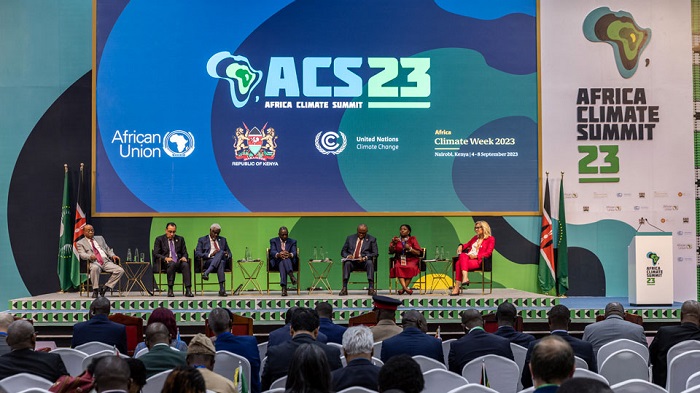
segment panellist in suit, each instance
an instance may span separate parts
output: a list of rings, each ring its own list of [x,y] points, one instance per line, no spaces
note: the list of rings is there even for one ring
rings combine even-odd
[[[448,356],[449,370],[461,375],[463,367],[472,360],[485,355],[498,355],[509,359],[514,360],[513,354],[510,345],[510,341],[504,338],[488,333],[483,329],[484,323],[480,312],[473,309],[468,309],[462,315],[462,326],[467,330],[467,334],[456,341],[452,342]]]
[[[287,296],[287,278],[289,277],[293,285],[297,285],[297,280],[293,272],[299,268],[299,261],[297,251],[297,241],[288,237],[288,229],[283,226],[278,230],[278,237],[270,239],[270,247],[269,256],[270,270],[278,270],[280,274],[280,285],[282,288],[282,296]]]
[[[422,314],[415,310],[410,310],[405,312],[402,320],[403,332],[383,341],[381,353],[381,360],[385,363],[393,356],[401,354],[406,354],[410,356],[423,355],[444,364],[444,357],[442,349],[442,341],[427,334],[427,322]]]
[[[176,235],[177,228],[175,223],[171,222],[166,224],[166,234],[159,236],[155,239],[153,253],[155,258],[161,263],[166,261],[167,267],[168,297],[174,297],[173,289],[176,272],[181,272],[183,283],[186,289],[186,297],[193,297],[191,290],[191,275],[190,266],[188,260],[188,254],[185,239],[181,236]]]
[[[517,331],[514,327],[517,315],[517,311],[514,305],[508,302],[503,302],[498,306],[496,314],[498,329],[494,334],[507,339],[512,343],[519,345],[527,349],[531,342],[535,340],[534,336]]]
[[[102,236],[94,236],[94,227],[88,224],[83,227],[84,237],[76,242],[76,249],[81,260],[85,260],[88,264],[89,274],[93,287],[93,297],[96,298],[99,294],[103,297],[106,289],[112,291],[119,281],[124,273],[124,269],[117,265],[120,259],[106,243]],[[99,276],[102,271],[111,274],[109,279],[103,288],[99,288]]]
[[[377,294],[374,288],[374,270],[373,259],[378,256],[378,250],[376,238],[367,233],[368,229],[366,224],[360,224],[357,228],[357,233],[352,235],[348,236],[341,251],[341,256],[344,260],[343,269],[343,287],[339,293],[340,297],[348,294],[347,290],[347,286],[351,272],[355,270],[366,270],[368,281],[368,292],[369,296]]]
[[[82,344],[95,341],[114,346],[123,354],[127,354],[127,345],[126,328],[124,325],[110,321],[108,317],[111,309],[110,301],[104,297],[100,297],[92,302],[89,312],[90,316],[89,320],[74,325],[71,346],[74,348]]]
[[[10,353],[0,356],[0,380],[20,373],[28,373],[42,377],[54,383],[61,375],[68,375],[65,365],[60,356],[56,354],[34,351],[36,343],[36,336],[33,326],[27,321],[20,320],[13,323],[8,329],[8,342],[12,349]]]
[[[195,257],[204,260],[202,275],[202,280],[208,280],[211,272],[216,271],[220,289],[219,296],[227,296],[225,285],[225,271],[226,265],[231,259],[232,254],[225,237],[220,236],[221,228],[219,224],[215,223],[210,226],[210,234],[199,238],[195,252]]]
[[[612,341],[620,339],[628,339],[639,343],[647,347],[646,337],[643,326],[624,320],[625,311],[621,303],[617,302],[611,302],[606,305],[605,312],[605,319],[599,322],[587,325],[584,330],[583,340],[591,343],[596,357],[600,347]]]
[[[656,384],[665,388],[667,376],[667,355],[670,348],[682,341],[689,340],[700,340],[700,306],[696,300],[689,300],[684,302],[681,308],[681,324],[674,326],[664,326],[659,328],[649,348],[650,361],[652,365],[652,381]]]

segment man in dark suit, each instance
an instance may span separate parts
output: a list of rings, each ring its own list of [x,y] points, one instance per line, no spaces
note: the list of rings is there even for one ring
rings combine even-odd
[[[177,228],[175,223],[170,222],[166,224],[166,231],[164,235],[158,236],[155,240],[153,253],[155,258],[159,260],[159,264],[165,262],[167,265],[168,297],[174,297],[174,293],[173,289],[176,272],[181,272],[183,283],[186,289],[186,297],[193,297],[191,290],[191,275],[187,249],[184,237],[176,235]]]
[[[195,257],[204,260],[203,266],[202,279],[208,281],[210,273],[216,270],[220,289],[218,295],[223,297],[228,296],[225,287],[225,268],[231,259],[231,251],[225,238],[220,236],[221,228],[219,224],[215,223],[210,226],[210,234],[199,238],[195,252]]]
[[[278,232],[278,237],[270,239],[269,261],[271,270],[275,269],[279,271],[280,275],[280,285],[282,288],[282,296],[287,296],[287,276],[291,281],[293,285],[297,286],[297,280],[293,272],[300,267],[297,252],[297,241],[288,237],[288,229],[282,225]]]
[[[166,370],[172,369],[179,366],[187,366],[186,358],[187,354],[183,351],[175,350],[170,347],[170,333],[165,324],[158,322],[154,322],[146,327],[145,338],[146,345],[149,349],[149,352],[139,357],[146,368],[147,378]]]
[[[225,350],[243,357],[249,361],[251,368],[251,379],[250,384],[252,393],[261,393],[260,380],[260,367],[261,361],[259,352],[257,346],[257,340],[251,336],[236,336],[231,333],[232,321],[231,315],[229,310],[221,308],[216,308],[211,311],[208,317],[209,326],[216,336],[214,344],[217,351]]]
[[[11,348],[11,352],[7,354],[0,356],[0,379],[21,373],[28,373],[42,377],[54,383],[61,375],[68,375],[66,368],[60,356],[56,354],[34,351],[36,340],[36,336],[33,326],[28,322],[23,320],[19,320],[14,322],[9,326],[8,331],[7,341]]]
[[[467,333],[461,338],[456,341],[452,342],[448,356],[449,370],[461,375],[463,367],[472,360],[482,356],[491,354],[501,356],[509,359],[514,360],[513,354],[510,345],[510,341],[504,338],[486,332],[483,327],[484,323],[481,313],[473,308],[462,312],[462,325]]]
[[[0,355],[3,355],[12,351],[10,347],[6,342],[7,334],[7,330],[10,324],[14,322],[14,317],[12,314],[5,312],[0,312]]]
[[[597,364],[593,349],[591,344],[568,334],[568,328],[570,321],[570,310],[562,304],[553,306],[548,313],[548,322],[551,334],[558,336],[565,340],[572,347],[575,356],[582,358],[588,365],[589,370],[597,373]],[[532,378],[529,365],[534,347],[540,340],[536,340],[530,343],[526,357],[521,381],[524,389],[533,386]]]
[[[292,339],[291,330],[291,322],[293,314],[301,307],[296,306],[292,306],[286,311],[285,316],[285,325],[281,327],[270,332],[268,336],[268,349],[273,346],[281,344],[289,341]],[[326,335],[319,331],[315,341],[326,344],[329,341]]]
[[[297,348],[303,344],[310,344],[319,346],[325,352],[331,371],[342,368],[342,364],[340,358],[340,351],[336,348],[317,342],[316,337],[319,327],[319,319],[318,314],[315,310],[308,308],[301,308],[292,314],[291,328],[292,340],[272,347],[268,347],[267,358],[262,374],[262,391],[268,390],[272,382],[287,374],[292,359]]]
[[[652,365],[652,379],[654,383],[662,387],[666,388],[667,370],[667,358],[668,350],[676,344],[682,341],[689,340],[700,340],[700,304],[694,300],[689,300],[684,302],[681,308],[681,324],[674,326],[664,326],[659,328],[652,342],[649,347],[650,361]]]
[[[620,339],[628,339],[639,343],[647,347],[646,337],[643,326],[624,320],[625,312],[623,305],[618,302],[611,302],[606,305],[605,310],[605,320],[587,325],[584,330],[583,340],[589,342],[593,345],[594,352],[597,356],[598,350],[604,345],[612,341]]]
[[[376,294],[374,287],[374,268],[373,261],[378,255],[377,239],[367,233],[368,229],[366,224],[360,224],[357,228],[357,233],[347,237],[346,241],[341,251],[341,255],[343,262],[343,287],[339,293],[339,297],[348,295],[347,286],[351,272],[357,270],[366,270],[368,281],[368,295],[372,296]]]
[[[529,365],[536,393],[553,393],[557,391],[559,385],[564,381],[572,377],[575,370],[575,362],[573,350],[569,344],[563,339],[555,335],[551,335],[539,340],[537,344],[533,346],[531,361]]]
[[[320,332],[324,333],[328,338],[328,342],[332,342],[342,344],[343,336],[347,328],[333,323],[332,320],[333,309],[330,303],[324,301],[324,302],[317,302],[315,309],[318,313],[320,320]]]
[[[90,320],[76,324],[73,326],[73,334],[71,346],[74,348],[79,345],[94,341],[103,343],[114,346],[123,354],[127,354],[126,337],[126,328],[124,325],[110,321],[108,317],[111,311],[111,304],[107,297],[99,297],[91,303],[89,312]]]
[[[507,339],[511,342],[521,346],[527,349],[531,342],[535,340],[534,336],[516,331],[514,327],[517,314],[517,311],[513,304],[505,302],[499,305],[497,309],[496,315],[498,327],[497,331],[493,334]]]
[[[84,237],[76,242],[76,249],[81,260],[87,261],[88,265],[90,279],[93,287],[93,298],[100,296],[104,296],[106,290],[109,289],[111,294],[113,289],[118,283],[124,273],[123,268],[118,265],[120,259],[106,243],[102,236],[94,236],[94,230],[93,226],[88,224],[84,226]],[[100,288],[99,281],[99,276],[101,272],[111,273],[109,280],[104,286]]]
[[[350,387],[359,386],[375,391],[378,386],[378,377],[381,368],[373,364],[371,360],[373,353],[373,335],[370,329],[365,326],[361,325],[348,328],[342,338],[343,352],[347,363],[346,367],[333,371],[332,376],[333,390],[337,392]]]
[[[419,311],[413,310],[409,310],[404,313],[402,321],[403,328],[403,332],[383,341],[381,353],[381,360],[385,363],[393,356],[401,354],[406,354],[410,356],[423,355],[444,364],[444,357],[442,349],[442,342],[440,339],[427,335],[427,322],[424,317]]]

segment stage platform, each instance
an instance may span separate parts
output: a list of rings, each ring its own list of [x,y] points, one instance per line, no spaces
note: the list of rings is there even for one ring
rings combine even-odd
[[[169,308],[175,313],[179,326],[202,326],[209,311],[217,307],[229,308],[232,312],[253,318],[255,326],[283,324],[283,313],[292,306],[314,307],[318,301],[328,301],[334,307],[334,322],[344,324],[349,318],[372,310],[372,300],[365,291],[351,290],[349,296],[340,296],[323,291],[315,291],[311,294],[305,291],[298,295],[292,290],[287,297],[282,297],[279,291],[269,293],[245,292],[238,296],[219,297],[215,292],[188,298],[177,292],[175,298],[169,298],[162,294],[151,296],[133,292],[119,296],[115,293],[110,299],[112,303],[112,312],[141,317],[146,320],[153,309],[162,306]],[[542,324],[547,318],[546,312],[555,304],[565,304],[571,311],[572,324],[581,324],[593,322],[597,314],[602,314],[605,305],[611,301],[620,301],[628,312],[643,316],[645,322],[663,323],[677,323],[680,319],[680,302],[670,307],[631,307],[626,298],[592,297],[554,297],[512,289],[494,289],[492,294],[482,295],[481,288],[470,288],[458,297],[447,296],[446,292],[419,295],[417,291],[412,296],[391,294],[386,290],[380,290],[378,294],[391,296],[404,301],[399,310],[416,309],[423,311],[430,324],[458,324],[460,319],[459,312],[469,308],[476,308],[485,313],[494,312],[500,302],[507,301],[514,303],[526,323]],[[21,317],[33,320],[36,326],[70,326],[88,319],[88,309],[93,299],[76,293],[55,293],[11,300],[9,312]]]

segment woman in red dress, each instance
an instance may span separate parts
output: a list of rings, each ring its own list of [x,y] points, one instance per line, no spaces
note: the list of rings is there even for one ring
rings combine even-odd
[[[394,236],[389,246],[389,253],[395,254],[391,259],[390,279],[397,278],[402,288],[398,292],[399,295],[406,293],[410,295],[414,292],[409,287],[412,278],[421,273],[418,265],[420,255],[422,254],[422,250],[416,238],[411,235],[411,227],[406,224],[400,225],[400,237]]]
[[[451,296],[459,295],[462,285],[469,286],[469,280],[467,272],[480,268],[483,258],[491,255],[495,246],[495,239],[491,234],[490,226],[484,221],[476,221],[474,227],[476,234],[470,241],[463,245],[460,245],[457,250],[458,258],[455,268],[455,283]]]

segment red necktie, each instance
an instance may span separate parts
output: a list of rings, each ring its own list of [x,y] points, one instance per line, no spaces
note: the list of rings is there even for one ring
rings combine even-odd
[[[214,246],[216,251],[219,251],[220,249],[218,245],[218,239],[214,239],[216,240],[213,240]]]
[[[355,250],[353,255],[353,259],[360,259],[360,253],[363,239],[362,238],[358,238],[358,239]]]
[[[283,251],[287,250],[285,248],[285,243],[287,242],[281,242],[281,247],[282,251]]]
[[[96,257],[97,262],[101,265],[104,265],[104,262],[102,257],[100,253],[95,244],[93,239],[90,239],[91,244],[93,249],[93,252]]]

